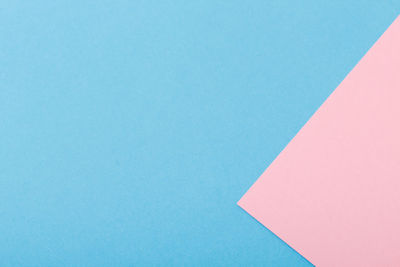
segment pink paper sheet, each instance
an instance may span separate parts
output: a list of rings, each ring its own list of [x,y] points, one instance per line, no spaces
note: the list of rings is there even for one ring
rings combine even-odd
[[[237,204],[286,242],[316,266],[400,266],[400,16],[395,21],[277,158]]]

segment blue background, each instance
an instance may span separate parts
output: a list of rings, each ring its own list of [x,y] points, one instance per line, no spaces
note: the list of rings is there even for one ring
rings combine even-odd
[[[182,266],[311,266],[308,262],[236,205],[240,198],[397,16],[400,10],[400,1],[181,1],[130,1],[126,0],[94,1],[41,0],[35,1],[0,0],[0,266]]]

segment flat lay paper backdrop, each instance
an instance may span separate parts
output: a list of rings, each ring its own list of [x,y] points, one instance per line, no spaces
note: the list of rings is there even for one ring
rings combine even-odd
[[[400,11],[400,2],[395,0],[331,1],[309,0],[97,0],[40,0],[30,1],[0,0],[0,266],[274,266],[312,266],[306,260],[236,205],[237,201],[255,181],[393,21]]]
[[[317,266],[400,266],[400,260],[400,159],[400,17],[389,28],[332,94],[239,202],[239,205],[305,257]]]

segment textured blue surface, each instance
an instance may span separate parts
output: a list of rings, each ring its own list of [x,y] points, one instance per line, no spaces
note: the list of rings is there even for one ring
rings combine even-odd
[[[67,1],[47,0],[31,1],[1,0],[0,12],[0,266],[129,266],[168,265],[213,266],[311,266],[308,262],[236,205],[239,199],[390,24],[399,13],[400,1],[128,1]]]

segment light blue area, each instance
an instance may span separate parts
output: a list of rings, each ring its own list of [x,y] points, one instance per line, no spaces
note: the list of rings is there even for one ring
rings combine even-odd
[[[0,5],[0,266],[9,266],[311,266],[308,262],[236,205],[239,199],[396,17],[400,10],[400,1],[169,1],[114,1],[1,0]]]

